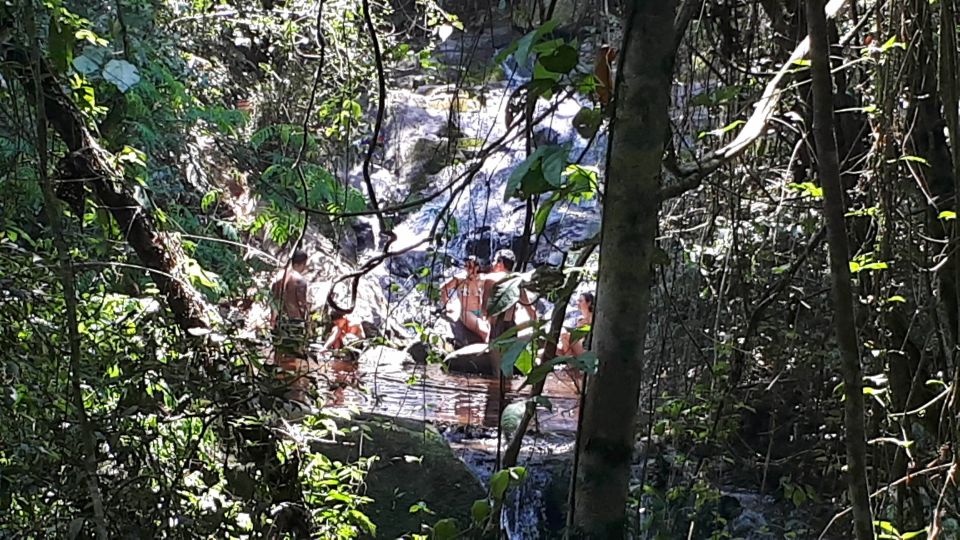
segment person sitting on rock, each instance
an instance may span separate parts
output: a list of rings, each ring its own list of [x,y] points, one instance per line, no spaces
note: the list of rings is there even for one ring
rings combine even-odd
[[[361,319],[352,313],[347,312],[336,308],[332,308],[331,313],[332,324],[330,334],[324,345],[325,350],[334,351],[348,348],[355,342],[366,338]]]
[[[572,341],[571,340],[571,332],[565,329],[561,333],[557,349],[557,356],[579,356],[585,352],[584,341],[583,335]],[[594,301],[595,299],[594,294],[590,292],[586,292],[581,294],[578,300],[577,305],[580,315],[576,321],[576,329],[592,326],[593,322]]]
[[[487,341],[489,333],[489,327],[481,317],[482,313],[482,280],[480,276],[480,265],[476,256],[469,256],[465,262],[464,271],[459,273],[446,282],[441,288],[441,305],[446,310],[450,297],[450,290],[456,291],[460,307],[459,321],[483,342]]]

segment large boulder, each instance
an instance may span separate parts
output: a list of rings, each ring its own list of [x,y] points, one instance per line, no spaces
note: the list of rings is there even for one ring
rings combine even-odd
[[[365,478],[366,494],[375,501],[362,510],[378,527],[377,538],[395,538],[420,531],[422,523],[432,524],[440,518],[455,518],[462,527],[469,524],[472,504],[485,496],[485,490],[479,481],[453,453],[443,437],[434,427],[419,421],[370,414],[361,416],[350,423],[359,428],[345,438],[334,442],[316,442],[314,449],[334,460],[352,462],[361,457],[377,456],[377,460]],[[433,514],[422,512],[410,513],[410,507],[422,501]],[[364,439],[362,445],[359,440],[362,433]]]

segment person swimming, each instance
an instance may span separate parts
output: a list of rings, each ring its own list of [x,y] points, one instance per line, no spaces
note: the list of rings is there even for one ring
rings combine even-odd
[[[460,307],[459,319],[468,330],[485,342],[487,341],[489,334],[489,328],[482,317],[482,280],[480,274],[480,264],[476,256],[468,256],[464,266],[464,271],[459,273],[446,282],[441,288],[441,296],[440,300],[442,307],[446,310],[452,291],[456,293]]]

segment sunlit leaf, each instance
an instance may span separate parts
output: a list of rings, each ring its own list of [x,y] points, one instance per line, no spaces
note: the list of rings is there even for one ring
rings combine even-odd
[[[140,81],[140,76],[136,67],[125,60],[112,59],[104,67],[102,73],[103,78],[113,84],[122,92],[125,92]]]
[[[474,502],[471,509],[471,513],[474,523],[481,523],[491,514],[491,506],[486,499],[481,499]]]

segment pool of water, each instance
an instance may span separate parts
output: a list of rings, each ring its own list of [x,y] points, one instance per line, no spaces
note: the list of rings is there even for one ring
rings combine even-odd
[[[500,397],[502,389],[505,404],[524,400],[529,396],[530,388],[524,386],[522,377],[507,378],[502,382],[496,377],[445,372],[439,365],[424,365],[411,363],[404,352],[379,346],[365,352],[357,362],[338,360],[319,362],[318,371],[334,390],[327,406],[356,408],[362,411],[439,423],[492,428],[497,426],[501,404]],[[548,378],[543,394],[550,402],[552,411],[539,406],[534,428],[553,432],[573,432],[577,422],[577,399],[580,383],[579,376],[566,372],[558,372]]]

